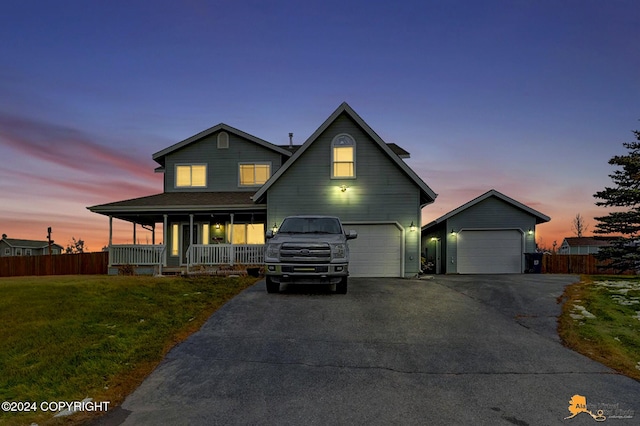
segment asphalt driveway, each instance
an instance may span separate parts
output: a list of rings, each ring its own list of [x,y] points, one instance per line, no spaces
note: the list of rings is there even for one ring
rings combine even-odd
[[[567,421],[569,400],[575,393],[586,397],[588,404],[617,404],[618,409],[637,411],[634,419],[616,419],[618,425],[636,424],[640,418],[640,383],[623,376],[562,346],[555,335],[555,320],[561,309],[555,300],[575,277],[544,275],[505,275],[501,276],[443,276],[428,280],[380,279],[351,279],[348,295],[288,286],[282,294],[266,294],[263,281],[242,293],[213,315],[200,331],[170,352],[160,366],[104,423],[113,425],[200,424],[273,424],[283,425],[316,424],[411,424],[572,425],[593,424],[594,419],[584,412]]]

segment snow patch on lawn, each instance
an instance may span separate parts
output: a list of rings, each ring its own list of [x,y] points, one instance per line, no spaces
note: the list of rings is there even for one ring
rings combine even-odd
[[[594,282],[594,285],[607,288],[611,294],[611,298],[620,305],[627,306],[638,304],[640,304],[640,297],[628,296],[629,291],[640,291],[640,282],[636,281],[627,281],[621,280],[611,281],[605,280],[607,281],[598,281]]]
[[[570,313],[570,316],[575,320],[583,319],[587,318],[591,319],[596,318],[593,314],[587,311],[586,308],[580,305],[574,305],[572,312],[574,312],[575,313]]]

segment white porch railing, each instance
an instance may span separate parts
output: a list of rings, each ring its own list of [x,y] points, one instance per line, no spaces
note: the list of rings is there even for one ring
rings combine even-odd
[[[260,264],[264,262],[264,253],[265,245],[257,244],[232,245],[230,244],[212,244],[208,245],[196,244],[192,244],[187,251],[187,261],[188,265],[209,265],[232,264]]]
[[[132,245],[111,245],[109,248],[109,265],[163,265],[164,259],[165,245]]]

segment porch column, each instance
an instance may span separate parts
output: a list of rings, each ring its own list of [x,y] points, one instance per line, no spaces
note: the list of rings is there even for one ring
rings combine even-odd
[[[233,241],[233,232],[234,226],[233,228],[234,220],[234,215],[232,212],[230,215],[230,244],[230,265],[234,265],[235,255],[235,251]]]
[[[193,243],[193,229],[194,215],[190,213],[189,217],[189,221],[190,225],[189,230],[189,244],[187,247],[187,251]],[[190,264],[190,257],[188,256],[187,263],[188,267]]]
[[[108,267],[112,267],[111,259],[112,261],[112,227],[113,217],[109,215],[109,235],[108,248],[109,252],[108,259]]]
[[[137,223],[133,222],[133,243],[135,246],[136,242],[136,224]]]
[[[165,246],[163,258],[163,266],[166,267],[167,265],[167,251],[168,249],[166,241],[167,241],[168,229],[167,230],[168,222],[168,215],[164,213],[163,218],[163,243]]]
[[[109,248],[112,244],[112,227],[113,217],[111,216],[109,216]]]

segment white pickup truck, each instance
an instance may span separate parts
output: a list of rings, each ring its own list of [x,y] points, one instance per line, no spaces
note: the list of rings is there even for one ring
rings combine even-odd
[[[266,288],[268,293],[279,293],[280,283],[313,284],[336,284],[336,293],[347,294],[349,251],[347,240],[357,238],[357,233],[353,231],[345,232],[338,217],[327,216],[290,216],[285,218],[276,233],[270,230],[266,234],[267,241],[265,253],[265,264]]]

